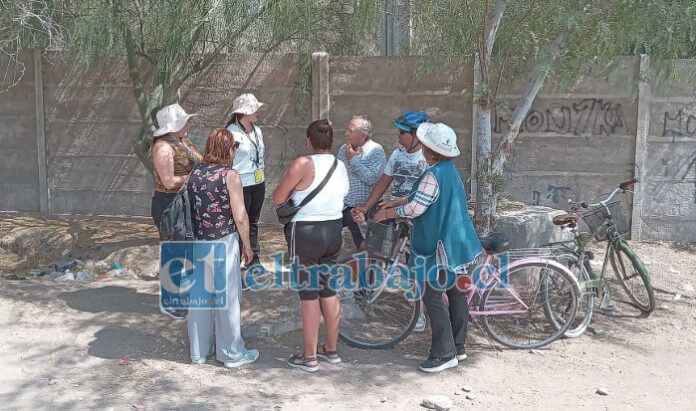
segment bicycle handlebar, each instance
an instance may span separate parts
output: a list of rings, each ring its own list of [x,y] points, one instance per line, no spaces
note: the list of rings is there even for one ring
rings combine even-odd
[[[630,187],[634,185],[639,181],[637,178],[633,178],[633,179],[620,183],[618,187],[612,191],[612,193],[604,200],[600,201],[597,203],[589,203],[585,202],[577,203],[572,207],[573,211],[578,209],[576,205],[579,205],[580,207],[585,209],[599,206],[606,207],[608,202],[616,195],[619,191],[624,192]]]
[[[634,179],[624,182],[622,182],[619,186],[619,187],[621,190],[625,190],[629,187],[633,186],[634,185],[638,182],[638,179],[636,178],[632,178]]]

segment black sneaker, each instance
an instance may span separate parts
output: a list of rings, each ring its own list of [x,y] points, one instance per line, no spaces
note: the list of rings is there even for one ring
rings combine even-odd
[[[429,358],[419,366],[419,369],[424,372],[433,373],[439,372],[447,369],[456,367],[459,363],[455,355],[451,357],[442,358],[432,357]]]

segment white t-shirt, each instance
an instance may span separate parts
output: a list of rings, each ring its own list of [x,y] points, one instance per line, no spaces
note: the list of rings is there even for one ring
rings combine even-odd
[[[338,161],[336,168],[326,185],[322,189],[312,200],[299,210],[292,220],[293,222],[300,221],[328,221],[341,219],[344,206],[344,198],[348,191],[349,187],[349,180],[347,172],[343,162]],[[335,157],[331,154],[317,154],[309,156],[314,162],[315,176],[313,181],[310,186],[303,190],[295,191],[291,197],[295,204],[301,203],[323,180],[334,163]]]
[[[383,174],[393,177],[389,200],[408,196],[411,192],[415,183],[428,166],[427,162],[423,155],[422,150],[419,150],[413,153],[408,153],[402,146],[393,152],[389,158],[383,170]]]

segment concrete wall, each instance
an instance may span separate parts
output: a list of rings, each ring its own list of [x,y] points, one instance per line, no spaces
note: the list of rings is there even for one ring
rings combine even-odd
[[[48,214],[115,215],[149,216],[153,185],[151,176],[132,151],[132,140],[139,132],[140,122],[129,81],[126,62],[122,59],[112,59],[103,70],[90,72],[75,81],[68,58],[53,57],[43,63],[46,124],[46,139],[49,201]],[[233,98],[244,90],[255,93],[260,100],[270,103],[261,121],[268,148],[266,162],[269,168],[268,183],[275,186],[281,171],[298,155],[304,153],[304,131],[310,120],[309,109],[297,110],[291,97],[293,85],[297,79],[297,56],[283,55],[265,57],[253,56],[230,56],[229,61],[213,66],[205,82],[200,84],[187,84],[182,90],[182,105],[187,111],[198,113],[190,122],[190,138],[203,151],[207,134],[215,127],[223,127],[226,123]],[[24,154],[34,153],[34,160],[25,163],[32,181],[37,184],[35,128],[24,133],[28,145],[22,147]],[[33,209],[12,205],[1,205],[0,209],[38,211],[38,195],[31,191],[27,196],[35,202]],[[32,97],[16,109],[29,114],[34,113],[34,101]],[[16,94],[29,89],[33,98],[33,83],[24,81],[11,91]],[[14,95],[0,95],[0,104],[9,105]],[[268,200],[264,212],[266,218],[271,219],[272,205]],[[30,125],[35,123],[33,117],[28,120]]]
[[[696,200],[696,105],[694,97],[696,62],[675,61],[680,80],[674,84],[658,76],[647,60],[635,57],[620,60],[609,73],[589,73],[570,86],[558,87],[551,80],[540,94],[523,125],[523,129],[506,170],[506,193],[515,200],[565,209],[567,200],[591,199],[636,174],[644,178],[633,203],[633,236],[641,239],[696,241]],[[72,75],[68,57],[39,60],[38,77],[32,54],[23,56],[28,70],[21,84],[0,96],[0,183],[6,194],[0,198],[0,210],[39,212],[43,208],[46,214],[119,215],[148,216],[152,186],[151,177],[132,152],[131,141],[140,126],[124,62],[115,58],[104,70],[77,77]],[[472,62],[460,62],[458,74],[428,75],[416,71],[416,58],[390,57],[315,57],[310,73],[300,72],[297,55],[233,56],[213,67],[204,82],[184,86],[182,106],[200,115],[191,120],[190,138],[201,148],[210,129],[224,125],[234,96],[248,90],[268,104],[261,121],[267,145],[267,198],[262,219],[269,222],[275,221],[270,195],[289,162],[305,152],[305,128],[313,117],[329,116],[336,129],[336,147],[342,143],[345,127],[352,114],[367,114],[375,124],[375,139],[389,152],[396,147],[396,132],[390,121],[406,110],[423,110],[456,128],[462,155],[456,162],[466,181],[471,175],[474,108],[467,97],[475,86]],[[500,99],[513,105],[527,83],[517,80],[502,84]],[[296,83],[312,80],[312,96],[299,106],[294,94]],[[497,139],[507,126],[497,113],[493,126]],[[41,124],[46,139],[44,145],[37,124]],[[42,179],[40,165],[44,164],[47,177]],[[40,160],[45,147],[45,164]],[[37,109],[43,96],[43,110]]]
[[[447,123],[455,129],[460,140],[459,147],[463,155],[457,159],[457,165],[464,176],[468,176],[471,159],[471,138],[472,108],[468,99],[461,97],[472,89],[473,75],[470,62],[462,62],[461,75],[454,78],[432,76],[418,73],[415,69],[418,65],[414,58],[394,57],[335,57],[330,59],[329,91],[331,106],[330,116],[337,132],[342,136],[351,117],[356,114],[366,114],[372,121],[375,127],[374,139],[383,145],[388,154],[397,147],[397,132],[391,121],[406,111],[418,110],[427,112],[434,120]]]
[[[650,122],[647,144],[646,179],[641,198],[642,202],[642,238],[682,241],[696,241],[696,101],[694,97],[694,88],[696,84],[696,61],[675,61],[674,69],[680,81],[676,84],[668,80],[664,75],[651,70],[651,83],[649,100]]]
[[[36,212],[40,211],[39,181],[37,139],[35,74],[32,54],[28,53],[21,56],[21,61],[25,64],[26,70],[20,84],[6,92],[0,95],[0,192],[0,210],[20,210],[30,212]],[[0,58],[0,65],[7,65],[7,58]]]
[[[631,179],[634,173],[637,123],[637,81],[639,73],[638,57],[621,60],[612,71],[601,76],[584,76],[572,85],[559,89],[551,80],[542,90],[522,125],[522,130],[513,151],[513,156],[506,169],[506,191],[512,198],[530,204],[566,209],[568,201],[590,201],[598,195],[612,190],[621,182]],[[504,85],[505,94],[501,97],[513,104],[518,98],[526,84],[520,83]],[[493,127],[495,134],[507,130],[507,124],[496,116]]]

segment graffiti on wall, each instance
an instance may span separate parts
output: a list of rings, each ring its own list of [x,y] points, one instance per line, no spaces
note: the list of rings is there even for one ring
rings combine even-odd
[[[532,205],[541,205],[543,201],[543,203],[551,203],[556,204],[560,203],[567,198],[566,194],[568,191],[572,191],[571,187],[563,186],[557,186],[549,184],[547,189],[542,198],[542,193],[535,190],[531,192],[532,196]]]
[[[663,137],[696,137],[696,110],[690,110],[686,107],[682,107],[675,113],[668,111],[664,111],[663,124]]]
[[[544,110],[531,109],[522,124],[520,132],[542,132],[579,135],[612,135],[629,133],[622,105],[617,103],[601,99],[587,98],[570,104],[551,107]],[[494,133],[500,133],[508,130],[508,123],[502,116],[495,115]]]

